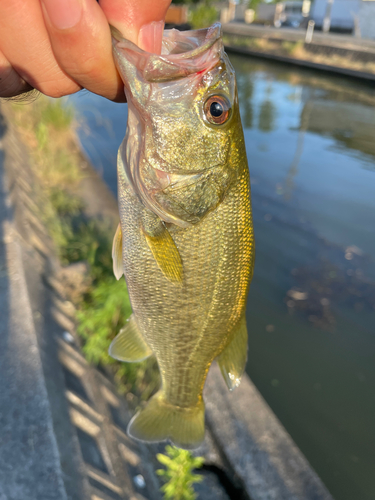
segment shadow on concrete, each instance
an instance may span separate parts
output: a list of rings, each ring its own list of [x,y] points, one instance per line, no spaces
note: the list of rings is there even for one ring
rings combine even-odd
[[[15,222],[15,210],[10,201],[17,192],[14,188],[22,179],[17,177],[19,171],[24,165],[24,159],[10,128],[6,126],[4,118],[0,111],[0,378],[1,382],[0,397],[0,499],[15,500],[26,498],[30,500],[66,500],[66,494],[61,476],[61,471],[40,358],[25,280],[20,241]]]
[[[0,402],[0,470],[6,471],[9,465],[6,451],[13,438],[13,419],[17,420],[17,413],[9,411],[9,405],[10,401],[13,397],[13,378],[12,361],[8,359],[9,329],[9,286],[6,249],[4,234],[4,224],[8,217],[8,212],[5,202],[6,193],[4,183],[4,160],[5,156],[2,141],[6,131],[6,125],[3,117],[0,113],[0,373],[1,379]],[[2,499],[7,497],[4,483],[0,480],[0,498]]]

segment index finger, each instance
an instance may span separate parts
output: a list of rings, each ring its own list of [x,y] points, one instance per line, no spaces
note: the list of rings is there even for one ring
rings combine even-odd
[[[54,55],[62,70],[81,86],[95,93],[113,100],[124,101],[123,84],[115,67],[112,55],[112,47],[111,36],[108,22],[101,8],[95,0],[41,0],[44,17]]]

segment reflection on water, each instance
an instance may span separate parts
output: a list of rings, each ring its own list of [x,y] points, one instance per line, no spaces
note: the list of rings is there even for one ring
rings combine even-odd
[[[294,184],[293,179],[297,175],[298,171],[299,163],[303,152],[305,135],[309,125],[313,107],[313,102],[310,98],[303,107],[300,116],[300,120],[298,137],[294,156],[289,168],[287,176],[285,180],[285,188],[279,187],[279,194],[281,189],[283,191],[285,200],[290,200],[294,188]]]
[[[79,124],[79,137],[84,152],[101,175],[113,192],[117,194],[117,180],[116,161],[118,148],[125,134],[127,117],[127,105],[114,103],[85,91],[83,91],[66,98],[66,101],[73,104],[77,111],[77,117]]]
[[[272,131],[275,127],[275,119],[276,109],[271,99],[272,97],[272,86],[270,85],[266,88],[265,97],[263,101],[260,105],[259,117],[258,126],[259,130],[264,132],[268,132]]]
[[[352,81],[239,57],[231,57],[238,79],[239,98],[251,174],[255,232],[257,244],[257,261],[248,304],[249,350],[248,373],[337,500],[373,500],[375,496],[375,251],[375,91]],[[88,119],[80,133],[84,148],[115,192],[115,154],[125,130],[125,109],[93,96],[73,97],[79,113]]]
[[[233,58],[234,67],[239,74],[239,90],[242,115],[246,115],[250,107],[254,119],[244,127],[251,174],[257,253],[256,271],[250,294],[248,319],[250,332],[248,373],[337,499],[373,499],[375,490],[375,430],[375,327],[375,140],[375,93],[370,89],[339,78],[330,78],[308,71],[289,71],[283,66],[257,62],[242,58]],[[251,81],[251,107],[245,102],[248,81]],[[268,100],[273,104],[272,121],[265,104]],[[254,126],[270,121],[270,127]]]
[[[373,313],[375,309],[375,281],[368,278],[362,269],[361,250],[354,246],[347,249],[345,255],[350,261],[340,266],[335,264],[327,258],[320,257],[319,262],[314,262],[308,266],[302,266],[292,270],[296,285],[288,291],[285,300],[290,314],[300,310],[306,318],[316,326],[334,333],[337,322],[335,317],[339,314],[334,310],[334,304],[344,309],[359,312]]]

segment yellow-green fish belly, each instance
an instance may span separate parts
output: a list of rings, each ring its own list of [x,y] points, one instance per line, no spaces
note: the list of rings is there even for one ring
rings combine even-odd
[[[245,312],[245,306],[254,260],[254,245],[251,213],[248,170],[246,163],[239,174],[238,182],[233,185],[221,203],[199,223],[184,229],[171,224],[168,228],[181,256],[183,265],[183,283],[173,283],[166,278],[159,268],[146,241],[142,228],[142,214],[145,208],[120,176],[119,199],[123,237],[123,258],[124,270],[133,311],[142,335],[156,356],[162,377],[162,389],[166,399],[170,404],[183,408],[194,406],[200,402],[205,378],[210,365],[232,339],[234,331]]]

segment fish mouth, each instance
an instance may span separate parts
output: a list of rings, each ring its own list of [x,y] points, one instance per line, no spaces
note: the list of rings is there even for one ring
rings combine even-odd
[[[192,74],[207,71],[217,64],[224,50],[221,35],[222,35],[220,23],[216,23],[210,27],[198,30],[180,31],[173,29],[164,31],[161,55],[155,54],[144,51],[130,41],[125,39],[116,28],[111,27],[113,47],[116,63],[120,70],[125,57],[126,61],[136,67],[139,74],[146,82],[160,82],[180,79]]]

